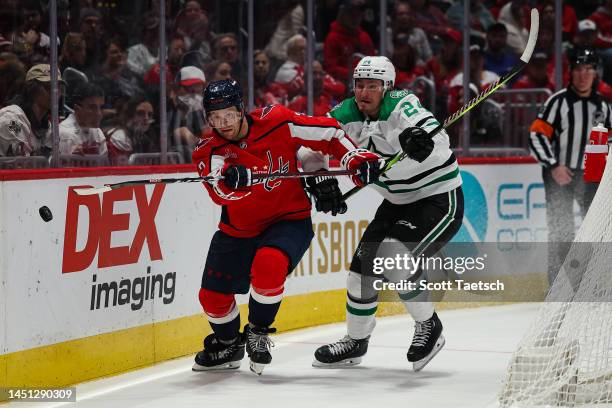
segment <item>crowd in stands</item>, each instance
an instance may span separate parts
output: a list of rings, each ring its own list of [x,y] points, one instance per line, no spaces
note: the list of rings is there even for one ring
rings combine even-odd
[[[257,0],[255,53],[247,55],[242,23],[231,24],[243,3],[238,0],[168,0],[166,23],[166,61],[160,62],[159,31],[160,21],[155,2],[95,2],[91,0],[58,1],[58,64],[61,77],[60,98],[59,150],[61,154],[105,156],[111,164],[126,165],[130,154],[160,152],[160,109],[167,111],[167,148],[189,163],[192,148],[207,125],[202,108],[202,89],[211,81],[228,78],[239,80],[247,94],[247,62],[251,57],[254,68],[254,100],[256,107],[279,103],[299,112],[307,112],[306,21],[305,0]],[[0,157],[25,155],[50,156],[52,145],[50,134],[50,46],[48,1],[33,0],[6,0],[0,12]],[[463,7],[462,0],[388,0],[388,26],[384,48],[397,69],[396,87],[424,95],[433,83],[436,116],[442,118],[463,103],[462,41]],[[529,9],[536,6],[541,12],[540,32],[536,50],[527,69],[508,86],[517,89],[544,88],[555,91],[554,0],[470,0],[470,92],[476,94],[515,66],[529,36]],[[323,115],[350,94],[352,69],[361,55],[377,55],[381,49],[379,29],[379,0],[328,0],[315,2],[315,60],[312,66],[315,115]],[[562,76],[568,82],[568,55],[579,47],[595,47],[603,60],[598,89],[609,102],[612,96],[612,0],[563,1],[563,35]],[[160,106],[161,63],[165,69],[166,103]]]

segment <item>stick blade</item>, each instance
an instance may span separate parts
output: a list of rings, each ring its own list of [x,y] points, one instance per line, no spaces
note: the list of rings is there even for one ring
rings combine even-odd
[[[74,192],[79,195],[96,195],[98,194],[107,192],[112,190],[113,189],[109,186],[103,186],[105,187],[89,188],[77,188],[73,189]]]
[[[534,7],[531,11],[531,20],[529,36],[526,47],[523,53],[519,59],[525,63],[528,63],[530,60],[535,47],[537,42],[539,30],[539,11]]]

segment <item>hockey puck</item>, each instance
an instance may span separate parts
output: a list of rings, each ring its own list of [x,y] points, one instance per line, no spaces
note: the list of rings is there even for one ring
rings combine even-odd
[[[53,216],[51,211],[47,206],[43,206],[39,208],[39,213],[42,219],[46,222],[48,222],[52,220],[53,218]]]

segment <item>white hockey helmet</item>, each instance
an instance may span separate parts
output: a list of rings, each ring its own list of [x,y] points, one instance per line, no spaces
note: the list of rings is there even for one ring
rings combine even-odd
[[[358,79],[378,79],[383,81],[385,91],[391,90],[393,89],[396,77],[396,72],[393,64],[386,56],[367,56],[362,58],[354,70],[353,79],[354,81]]]

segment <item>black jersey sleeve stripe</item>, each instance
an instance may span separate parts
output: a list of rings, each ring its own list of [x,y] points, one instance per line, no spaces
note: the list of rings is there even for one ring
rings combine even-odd
[[[413,184],[419,181],[441,169],[448,167],[452,165],[457,162],[455,155],[451,154],[448,160],[443,164],[418,174],[408,179],[384,181],[385,185],[409,184]]]

